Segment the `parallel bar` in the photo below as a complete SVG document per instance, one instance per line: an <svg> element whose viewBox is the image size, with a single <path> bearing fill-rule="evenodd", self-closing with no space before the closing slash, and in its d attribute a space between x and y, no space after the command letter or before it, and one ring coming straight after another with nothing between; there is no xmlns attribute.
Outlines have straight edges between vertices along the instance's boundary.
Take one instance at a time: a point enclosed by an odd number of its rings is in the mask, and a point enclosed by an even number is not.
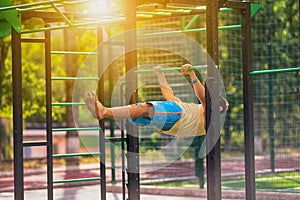
<svg viewBox="0 0 300 200"><path fill-rule="evenodd" d="M97 77L52 77L51 80L99 80L99 78Z"/></svg>
<svg viewBox="0 0 300 200"><path fill-rule="evenodd" d="M93 156L98 156L102 154L99 152L91 152L89 153L77 153L61 154L53 154L52 158L53 157L54 158L58 158L73 157L78 157Z"/></svg>
<svg viewBox="0 0 300 200"><path fill-rule="evenodd" d="M51 54L55 54L64 55L68 54L71 55L98 55L98 53L96 52L85 52L69 51L51 51Z"/></svg>
<svg viewBox="0 0 300 200"><path fill-rule="evenodd" d="M101 128L97 127L89 127L85 128L56 128L52 129L53 132L68 131L79 131L84 130L88 131L97 130L101 130Z"/></svg>
<svg viewBox="0 0 300 200"><path fill-rule="evenodd" d="M55 107L60 106L85 106L85 103L83 102L65 102L63 103L52 103L52 106L57 106Z"/></svg>
<svg viewBox="0 0 300 200"><path fill-rule="evenodd" d="M256 75L269 74L282 73L293 72L300 71L300 67L296 67L298 68L291 68L275 69L262 70L258 71L253 71L248 74L252 75Z"/></svg>
<svg viewBox="0 0 300 200"><path fill-rule="evenodd" d="M181 72L182 68L180 67L176 67L178 68L162 68L161 67L160 72ZM193 66L188 69L190 70L206 70L207 68L207 66L205 65L201 66ZM152 72L153 74L154 70L152 69L149 69L145 70L136 70L135 73L150 73Z"/></svg>
<svg viewBox="0 0 300 200"><path fill-rule="evenodd" d="M43 142L38 141L36 142L23 142L23 147L38 146L47 146L48 144L48 142L47 141L43 141Z"/></svg>
<svg viewBox="0 0 300 200"><path fill-rule="evenodd" d="M99 177L95 177L93 178L86 178L74 179L58 180L54 180L53 183L55 184L60 183L64 183L79 182L93 181L97 181L102 179Z"/></svg>

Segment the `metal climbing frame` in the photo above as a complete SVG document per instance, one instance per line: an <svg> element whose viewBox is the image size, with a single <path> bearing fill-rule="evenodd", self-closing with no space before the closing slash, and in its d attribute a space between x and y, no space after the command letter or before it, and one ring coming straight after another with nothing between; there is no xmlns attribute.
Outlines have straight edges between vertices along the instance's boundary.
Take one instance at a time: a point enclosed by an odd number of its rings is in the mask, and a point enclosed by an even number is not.
<svg viewBox="0 0 300 200"><path fill-rule="evenodd" d="M24 178L23 159L23 147L42 146L47 146L47 193L48 199L53 199L53 185L55 184L73 182L90 181L101 180L101 187L105 186L105 169L104 172L101 163L100 165L101 173L101 177L95 177L74 179L58 180L53 180L53 158L60 158L84 156L100 156L100 163L104 160L102 155L105 155L105 150L102 149L103 145L103 129L98 127L78 128L73 127L61 128L52 128L52 106L81 106L85 103L68 102L64 103L52 103L52 81L61 80L67 81L72 80L77 80L77 77L51 77L51 38L50 30L45 31L44 39L26 38L21 38L21 34L17 33L13 28L12 30L13 70L13 77L14 95L18 94L18 97L14 96L14 147L14 170L16 174L15 177L15 199L24 199L24 183L23 176ZM22 142L23 135L22 132L22 97L22 67L21 63L22 59L21 52L21 42L40 43L45 43L45 61L46 93L46 141L28 142ZM99 130L100 138L100 144L101 152L62 154L53 154L52 143L52 137L55 132L64 131L68 132L71 131L81 131L79 130L92 131ZM98 80L98 77L80 77L79 80ZM67 52L63 53L67 55Z"/></svg>
<svg viewBox="0 0 300 200"><path fill-rule="evenodd" d="M51 60L50 31L74 27L95 27L99 30L103 26L111 24L125 24L125 31L136 29L136 21L175 16L195 15L205 13L207 19L206 28L196 29L189 29L197 17L193 18L180 32L190 32L207 31L207 50L216 65L218 62L218 30L223 30L235 28L242 28L243 39L242 43L244 107L245 151L246 193L246 200L255 200L254 140L253 127L253 112L251 66L251 16L256 12L251 9L250 2L241 1L213 0L151 0L147 1L133 0L128 5L121 0L115 0L116 5L120 7L114 10L109 16L91 16L73 11L65 12L60 8L82 3L93 3L93 0L78 0L74 1L52 0L14 6L10 0L3 0L0 4L0 18L5 20L11 25L12 43L12 59L13 95L14 169L15 199L24 199L23 160L23 146L47 146L48 199L53 199L53 183L58 183L77 180L61 180L53 181L52 164L53 157L77 156L84 156L84 154L62 155L52 155L52 133L59 130L70 131L79 130L80 128L52 129L52 106L59 106L84 105L80 103L51 104L51 81L73 79L73 77L51 77ZM45 43L47 107L47 141L27 143L23 143L22 93L22 67L21 42L34 42ZM128 198L132 200L140 200L139 171L139 148L138 129L127 123L127 147L127 151L135 153L127 158L128 176ZM219 140L207 157L208 199L221 199L220 145ZM137 34L125 34L125 47L126 51L125 60L126 72L137 66L136 40ZM103 122L99 122L101 128L88 128L88 130L99 130L100 134L101 161L100 166L102 177L83 180L101 180L101 200L106 199L105 176L105 153L103 148L105 141L103 129ZM240 13L242 17L242 25L235 25L218 27L218 12L225 12L232 9ZM33 17L43 19L46 24L60 22L57 24L30 30L22 30L22 21ZM137 101L137 92L133 93L136 87L137 79L136 75L126 76L126 94L134 94L126 97L126 101L132 103ZM45 32L45 39L22 39L20 35L34 32ZM211 123L212 99L216 94L207 94L207 124ZM214 82L213 72L208 71L208 78ZM102 42L103 36L99 35L98 42ZM101 58L98 56L99 65L101 68ZM99 88L103 87L103 83L99 81ZM215 133L221 131L216 126ZM218 122L218 116L213 121ZM99 151L95 155L100 155Z"/></svg>

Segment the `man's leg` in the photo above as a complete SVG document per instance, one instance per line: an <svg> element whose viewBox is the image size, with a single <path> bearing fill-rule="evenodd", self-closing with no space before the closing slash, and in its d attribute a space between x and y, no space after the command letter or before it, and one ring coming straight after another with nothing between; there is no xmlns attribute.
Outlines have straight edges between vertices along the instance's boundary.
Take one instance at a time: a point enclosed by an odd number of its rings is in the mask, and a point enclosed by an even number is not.
<svg viewBox="0 0 300 200"><path fill-rule="evenodd" d="M105 118L124 119L134 118L143 117L141 116L152 118L153 114L153 106L150 104L145 103L137 105L133 104L131 105L118 107L110 108L104 107L98 100L98 98L96 94L88 92L87 91L84 95L84 99L87 106L94 118L101 119Z"/></svg>

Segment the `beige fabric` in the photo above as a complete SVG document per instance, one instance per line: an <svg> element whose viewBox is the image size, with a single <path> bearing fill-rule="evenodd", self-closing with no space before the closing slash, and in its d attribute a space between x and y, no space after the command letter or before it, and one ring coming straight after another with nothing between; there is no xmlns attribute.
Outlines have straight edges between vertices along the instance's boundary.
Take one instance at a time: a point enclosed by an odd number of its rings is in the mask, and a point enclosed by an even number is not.
<svg viewBox="0 0 300 200"><path fill-rule="evenodd" d="M176 136L200 136L205 135L206 131L204 127L204 117L203 113L204 111L201 105L197 104L191 103L176 102L183 110L181 118L177 121L171 129L167 130L159 130L160 133ZM194 111L198 110L198 112Z"/></svg>

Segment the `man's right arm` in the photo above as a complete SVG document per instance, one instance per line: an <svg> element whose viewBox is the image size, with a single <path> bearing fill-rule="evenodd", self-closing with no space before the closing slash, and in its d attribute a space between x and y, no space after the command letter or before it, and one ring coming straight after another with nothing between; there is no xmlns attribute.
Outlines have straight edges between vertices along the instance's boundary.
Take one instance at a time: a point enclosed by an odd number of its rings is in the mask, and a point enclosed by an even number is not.
<svg viewBox="0 0 300 200"><path fill-rule="evenodd" d="M163 72L160 71L161 66L157 66L153 68L157 76L160 86L162 94L166 100L171 100L179 102L181 101L180 99L176 97L172 89L169 85Z"/></svg>

